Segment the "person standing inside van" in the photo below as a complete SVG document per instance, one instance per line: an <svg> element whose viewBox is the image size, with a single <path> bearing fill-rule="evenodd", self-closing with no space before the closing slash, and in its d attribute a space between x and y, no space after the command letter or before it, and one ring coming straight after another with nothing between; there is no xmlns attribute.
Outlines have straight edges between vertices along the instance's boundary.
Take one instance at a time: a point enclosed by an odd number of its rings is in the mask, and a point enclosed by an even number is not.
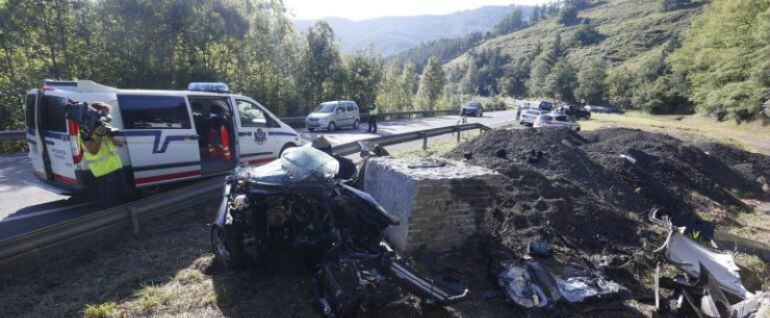
<svg viewBox="0 0 770 318"><path fill-rule="evenodd" d="M370 108L368 122L368 128L367 132L377 133L377 123L379 112L377 105L373 103Z"/></svg>
<svg viewBox="0 0 770 318"><path fill-rule="evenodd" d="M96 184L99 190L100 209L105 209L128 202L131 198L131 194L127 178L123 169L123 165L119 153L119 148L125 144L120 140L109 135L108 131L105 127L101 126L94 129L91 135L85 136L82 131L78 133L78 137L81 147L85 149L84 156L89 167L96 180ZM90 104L105 116L109 114L111 107L105 103L98 102Z"/></svg>

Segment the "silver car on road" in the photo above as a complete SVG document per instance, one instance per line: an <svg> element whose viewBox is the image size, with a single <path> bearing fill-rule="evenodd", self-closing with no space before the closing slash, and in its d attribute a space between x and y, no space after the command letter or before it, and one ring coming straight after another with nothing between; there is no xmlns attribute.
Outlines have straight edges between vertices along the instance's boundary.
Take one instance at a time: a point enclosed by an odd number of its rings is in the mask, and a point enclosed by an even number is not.
<svg viewBox="0 0 770 318"><path fill-rule="evenodd" d="M334 131L341 127L351 127L358 130L360 123L359 109L357 105L354 101L332 101L322 103L314 109L314 111L306 117L305 124L309 131L314 131L317 129L326 129L330 131Z"/></svg>

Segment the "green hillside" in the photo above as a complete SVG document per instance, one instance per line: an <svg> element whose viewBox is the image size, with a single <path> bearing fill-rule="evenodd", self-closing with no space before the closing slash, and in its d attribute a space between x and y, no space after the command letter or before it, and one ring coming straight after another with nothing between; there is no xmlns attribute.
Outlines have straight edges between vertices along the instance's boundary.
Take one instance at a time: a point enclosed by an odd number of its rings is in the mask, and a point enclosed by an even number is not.
<svg viewBox="0 0 770 318"><path fill-rule="evenodd" d="M640 109L655 113L692 112L693 104L687 97L684 75L673 72L668 62L668 55L679 47L694 18L700 15L706 2L665 0L649 1L638 0L582 1L563 1L559 12L549 14L547 18L517 31L487 39L444 65L450 80L447 92L477 95L502 95L547 97L573 102L584 100L589 103L610 103L621 107ZM577 14L569 18L569 11Z"/></svg>
<svg viewBox="0 0 770 318"><path fill-rule="evenodd" d="M687 8L660 13L657 1L624 0L601 1L578 12L578 17L588 20L580 24L566 26L555 22L555 18L549 18L528 28L490 39L472 49L476 51L489 48L498 48L513 59L531 53L540 45L549 45L557 33L561 33L562 42L569 47L567 56L572 59L582 59L593 56L602 56L617 65L626 62L633 63L654 51L658 50L670 40L689 28L692 18L700 13L701 6L693 5ZM579 38L584 33L591 28L598 33L595 43L582 43ZM450 67L455 67L467 60L468 53L446 64Z"/></svg>

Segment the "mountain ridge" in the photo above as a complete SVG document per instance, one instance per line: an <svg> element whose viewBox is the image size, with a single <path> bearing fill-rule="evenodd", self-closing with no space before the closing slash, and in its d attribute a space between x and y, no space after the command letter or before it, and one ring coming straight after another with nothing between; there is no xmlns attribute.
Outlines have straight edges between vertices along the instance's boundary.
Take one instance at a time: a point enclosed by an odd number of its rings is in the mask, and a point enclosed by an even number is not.
<svg viewBox="0 0 770 318"><path fill-rule="evenodd" d="M382 17L357 21L338 17L329 17L321 19L305 19L293 20L296 29L301 32L305 31L319 20L327 21L342 44L341 48L343 52L349 52L369 46L387 56L401 52L424 42L445 38L458 38L474 32L486 32L491 31L495 24L517 7L522 9L525 18L531 15L533 6L508 5L506 6L486 6L470 10L465 10L443 15L433 14L410 16L402 16Z"/></svg>

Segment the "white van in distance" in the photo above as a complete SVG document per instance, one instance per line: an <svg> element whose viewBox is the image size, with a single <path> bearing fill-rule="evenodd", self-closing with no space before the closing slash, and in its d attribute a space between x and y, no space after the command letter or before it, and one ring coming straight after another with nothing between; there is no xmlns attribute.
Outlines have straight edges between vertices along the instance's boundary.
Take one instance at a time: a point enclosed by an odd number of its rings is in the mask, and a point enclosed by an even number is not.
<svg viewBox="0 0 770 318"><path fill-rule="evenodd" d="M302 145L302 140L296 131L281 121L264 107L249 97L228 93L227 85L219 83L191 83L186 91L117 89L86 80L78 81L46 81L41 88L28 91L24 106L30 159L36 176L59 193L78 194L94 191L94 180L77 139L79 125L65 117L65 106L70 102L103 102L112 106L110 126L119 129L118 138L125 138L126 144L120 151L126 174L136 187L140 188L223 174L239 165L264 163L275 159L287 148Z"/></svg>

